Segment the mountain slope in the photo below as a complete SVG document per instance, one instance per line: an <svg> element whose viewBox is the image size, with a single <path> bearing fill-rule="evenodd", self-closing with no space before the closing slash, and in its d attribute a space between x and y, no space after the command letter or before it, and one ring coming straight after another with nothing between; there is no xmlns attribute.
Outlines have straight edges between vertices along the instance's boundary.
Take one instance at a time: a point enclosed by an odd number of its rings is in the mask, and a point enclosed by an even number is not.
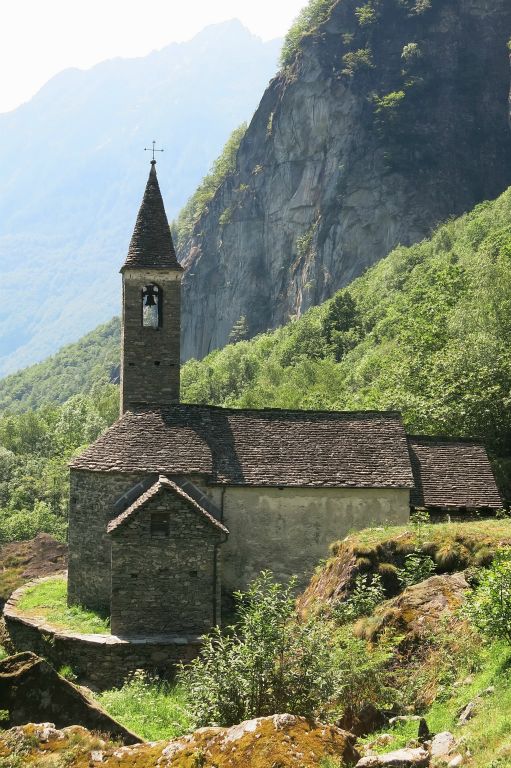
<svg viewBox="0 0 511 768"><path fill-rule="evenodd" d="M298 44L294 30L286 45L288 66L271 82L240 145L235 171L228 175L195 225L192 235L179 242L179 255L187 269L184 285L183 349L185 357L200 357L225 344L235 323L244 315L250 336L279 325L332 295L398 244L411 244L427 236L438 222L471 209L476 203L500 194L511 182L511 133L508 126L509 69L507 43L511 35L511 6L507 0L370 0L362 5L356 0L312 0L299 32L308 31Z"/></svg>
<svg viewBox="0 0 511 768"><path fill-rule="evenodd" d="M117 312L119 305L119 280L116 273L124 259L147 174L149 156L142 151L155 137L166 152L158 156L161 185L170 218L176 214L193 191L233 129L252 114L259 96L275 70L281 41L264 43L235 21L209 27L187 43L170 45L143 58L127 60L115 59L101 63L88 71L66 70L51 80L31 101L12 112L0 115L2 185L0 189L0 262L3 270L0 291L0 375L41 359Z"/></svg>

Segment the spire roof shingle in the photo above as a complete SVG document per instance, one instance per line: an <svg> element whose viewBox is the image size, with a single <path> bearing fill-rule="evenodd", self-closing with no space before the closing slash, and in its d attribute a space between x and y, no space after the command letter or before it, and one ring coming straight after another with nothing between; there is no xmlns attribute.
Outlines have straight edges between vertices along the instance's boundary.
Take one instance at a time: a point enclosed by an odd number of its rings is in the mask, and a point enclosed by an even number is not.
<svg viewBox="0 0 511 768"><path fill-rule="evenodd" d="M149 268L183 270L177 260L169 225L156 173L155 161L151 161L151 169L131 240L127 257L122 269L131 268Z"/></svg>

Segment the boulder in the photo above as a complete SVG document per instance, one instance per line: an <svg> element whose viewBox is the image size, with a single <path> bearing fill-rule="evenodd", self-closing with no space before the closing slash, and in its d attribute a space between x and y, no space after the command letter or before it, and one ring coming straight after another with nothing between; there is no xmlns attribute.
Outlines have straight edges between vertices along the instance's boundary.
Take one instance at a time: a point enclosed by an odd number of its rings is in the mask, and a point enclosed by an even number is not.
<svg viewBox="0 0 511 768"><path fill-rule="evenodd" d="M7 717L1 725L8 727L29 723L50 721L59 728L74 725L80 725L92 730L108 734L126 744L133 744L141 740L107 714L79 688L59 675L45 660L29 652L23 652L0 661L0 708L7 711Z"/></svg>
<svg viewBox="0 0 511 768"><path fill-rule="evenodd" d="M355 749L355 736L336 727L322 724L317 721L308 721L304 718L288 714L280 714L251 720L228 728L203 728L190 735L171 743L163 750L159 768L181 768L192 755L201 754L205 755L205 765L228 766L235 768L267 768L272 765L281 768L306 768L318 765L324 756L329 756L344 765L352 765L358 761L359 755Z"/></svg>
<svg viewBox="0 0 511 768"><path fill-rule="evenodd" d="M390 753L366 756L357 763L356 768L427 768L430 763L430 757L429 752L422 748L404 748Z"/></svg>
<svg viewBox="0 0 511 768"><path fill-rule="evenodd" d="M442 760L445 762L449 762L449 755L453 755L457 747L457 742L452 733L446 731L438 734L432 739L430 748L431 758L438 760Z"/></svg>
<svg viewBox="0 0 511 768"><path fill-rule="evenodd" d="M403 636L403 645L413 645L414 637L422 638L428 630L434 631L441 620L453 614L463 603L466 592L469 588L463 573L433 576L424 581L405 589L403 593L378 607L373 616L366 620L361 620L357 626L357 633L372 641L387 630Z"/></svg>

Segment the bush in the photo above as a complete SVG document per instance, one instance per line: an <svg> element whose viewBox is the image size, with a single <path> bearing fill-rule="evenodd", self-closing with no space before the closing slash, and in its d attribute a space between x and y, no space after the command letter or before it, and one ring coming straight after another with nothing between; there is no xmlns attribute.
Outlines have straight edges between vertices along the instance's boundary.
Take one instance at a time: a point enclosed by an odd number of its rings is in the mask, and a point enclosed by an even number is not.
<svg viewBox="0 0 511 768"><path fill-rule="evenodd" d="M311 32L321 23L326 20L330 11L336 0L309 0L308 4L302 9L290 28L284 40L281 55L281 65L285 67L291 64L298 50L301 39L307 34Z"/></svg>
<svg viewBox="0 0 511 768"><path fill-rule="evenodd" d="M366 575L358 575L355 579L355 584L352 592L347 599L336 604L333 610L333 615L336 620L343 624L355 621L358 617L370 615L379 604L385 600L385 594L382 582L382 577L378 574L370 574Z"/></svg>
<svg viewBox="0 0 511 768"><path fill-rule="evenodd" d="M405 564L403 568L398 570L398 577L402 587L405 588L421 582L429 578L435 571L435 564L430 556L419 553L411 553L405 557Z"/></svg>
<svg viewBox="0 0 511 768"><path fill-rule="evenodd" d="M306 716L317 716L335 693L337 674L332 658L332 640L328 625L315 619L302 624L294 611L294 579L286 585L274 583L270 572L263 572L250 586L246 594L236 593L239 621L224 634L217 628L204 638L204 644L199 657L186 667L181 667L178 679L186 692L191 712L198 725L231 725L247 719L283 712Z"/></svg>
<svg viewBox="0 0 511 768"><path fill-rule="evenodd" d="M465 610L468 617L478 629L490 637L503 639L511 645L511 548L508 547L497 551L489 569L481 574L478 587L468 598Z"/></svg>

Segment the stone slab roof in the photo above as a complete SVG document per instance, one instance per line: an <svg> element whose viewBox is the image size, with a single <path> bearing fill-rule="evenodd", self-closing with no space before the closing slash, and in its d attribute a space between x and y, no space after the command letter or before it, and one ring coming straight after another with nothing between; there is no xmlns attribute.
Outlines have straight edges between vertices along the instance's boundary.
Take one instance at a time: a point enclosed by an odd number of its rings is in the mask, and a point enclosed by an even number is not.
<svg viewBox="0 0 511 768"><path fill-rule="evenodd" d="M245 486L350 487L412 488L413 479L406 437L400 414L395 412L323 412L276 410L243 410L179 404L165 409L146 409L128 412L82 454L71 462L71 468L94 471L158 473L170 476L202 474L212 483Z"/></svg>
<svg viewBox="0 0 511 768"><path fill-rule="evenodd" d="M124 525L151 500L166 490L174 494L185 501L189 506L193 508L207 520L212 525L228 535L228 529L188 495L184 491L181 487L164 476L160 476L158 480L133 503L117 517L110 521L107 527L107 532L112 533Z"/></svg>
<svg viewBox="0 0 511 768"><path fill-rule="evenodd" d="M140 207L123 270L127 268L149 268L183 270L177 260L169 225L156 173L155 163L153 160L142 202Z"/></svg>
<svg viewBox="0 0 511 768"><path fill-rule="evenodd" d="M418 507L446 507L475 509L480 508L498 508L502 506L502 501L484 445L479 442L470 440L457 440L419 436L409 436L410 453L415 480L415 487L411 495L411 505Z"/></svg>

